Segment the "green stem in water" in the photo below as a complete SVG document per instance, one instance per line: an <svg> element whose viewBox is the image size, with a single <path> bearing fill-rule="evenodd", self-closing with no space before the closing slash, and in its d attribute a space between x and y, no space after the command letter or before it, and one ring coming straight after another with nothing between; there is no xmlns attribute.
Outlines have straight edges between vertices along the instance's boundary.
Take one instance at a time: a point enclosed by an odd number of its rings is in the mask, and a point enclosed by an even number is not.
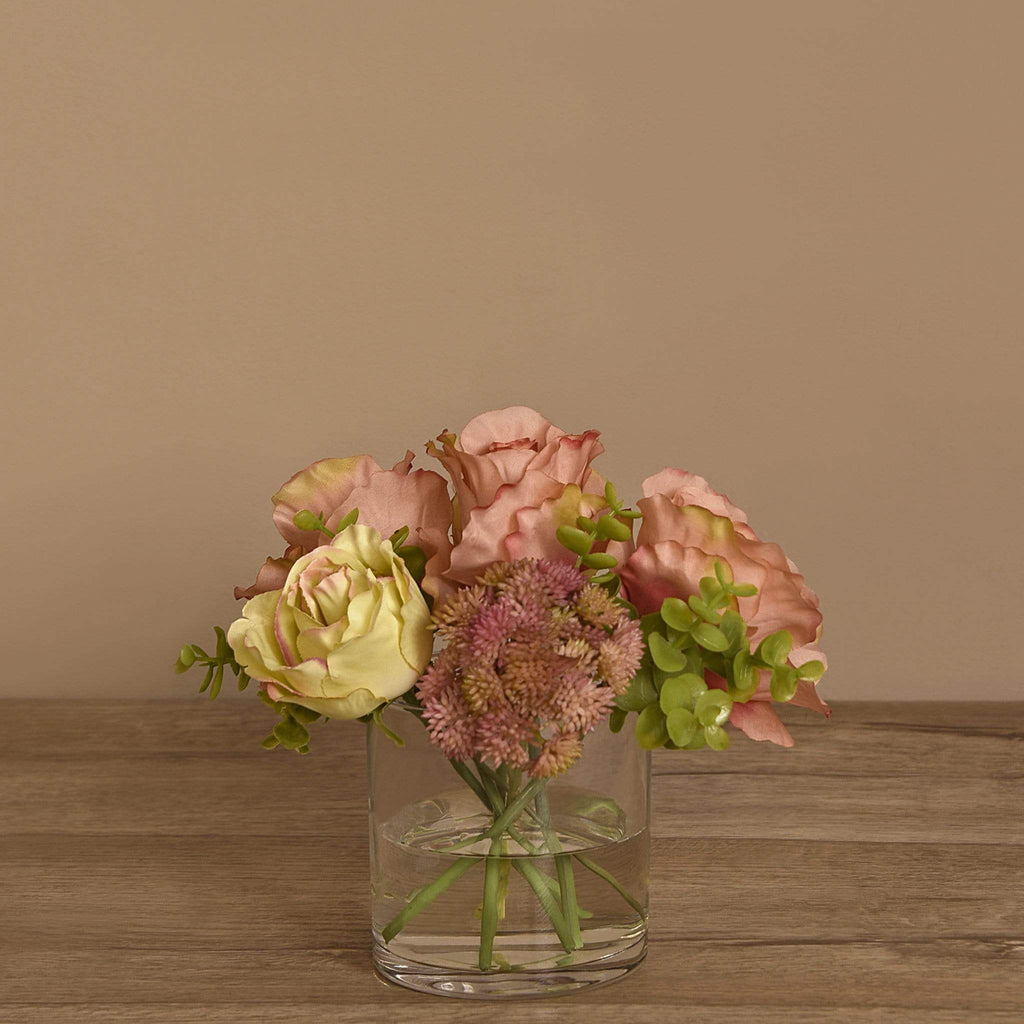
<svg viewBox="0 0 1024 1024"><path fill-rule="evenodd" d="M460 857L433 882L423 887L385 927L381 933L385 941L390 941L413 919L473 866L479 859L475 857Z"/></svg>
<svg viewBox="0 0 1024 1024"><path fill-rule="evenodd" d="M514 799L507 804L502 812L497 816L489 829L477 836L472 836L458 842L448 845L442 852L448 852L467 847L483 840L493 840L508 830L508 826L518 820L524 811L528 803L536 797L537 790L543 786L545 779L535 779L528 784Z"/></svg>
<svg viewBox="0 0 1024 1024"><path fill-rule="evenodd" d="M484 971L491 969L494 941L497 929L498 909L498 895L501 859L500 854L503 841L497 838L492 841L490 850L485 862L485 872L481 918L481 932L478 962L479 970Z"/></svg>
<svg viewBox="0 0 1024 1024"><path fill-rule="evenodd" d="M580 864L605 881L614 888L635 911L642 917L646 917L646 908L636 900L612 874L582 854L577 853L573 855Z"/></svg>
<svg viewBox="0 0 1024 1024"><path fill-rule="evenodd" d="M583 942L575 888L575 881L570 857L562 852L562 847L552 821L546 789L542 789L537 795L535 803L548 848L555 857L555 861L561 898L561 906L574 947L580 950L583 946Z"/></svg>

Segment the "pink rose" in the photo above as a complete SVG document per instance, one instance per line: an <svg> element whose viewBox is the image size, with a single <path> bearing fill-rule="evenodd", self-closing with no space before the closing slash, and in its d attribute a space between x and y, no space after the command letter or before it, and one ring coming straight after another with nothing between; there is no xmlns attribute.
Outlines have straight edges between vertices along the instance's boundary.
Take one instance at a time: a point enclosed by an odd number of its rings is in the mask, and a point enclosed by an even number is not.
<svg viewBox="0 0 1024 1024"><path fill-rule="evenodd" d="M644 497L636 505L644 515L636 540L636 548L623 566L621 577L625 593L643 615L658 610L665 596L688 597L697 594L700 577L714 575L715 558L729 564L737 581L757 585L757 596L738 599L739 611L751 629L752 648L770 633L786 628L794 638L789 663L797 667L811 660L826 661L818 646L822 621L818 597L806 584L803 576L778 545L760 540L749 525L745 514L724 496L712 490L702 477L676 469L667 469L643 482ZM748 703L735 703L730 720L750 737L792 746L793 740L769 702L768 673L762 672L758 691ZM792 703L830 714L811 682L801 680ZM710 673L709 685L724 689L725 681Z"/></svg>
<svg viewBox="0 0 1024 1024"><path fill-rule="evenodd" d="M448 577L458 583L472 583L492 562L531 557L565 560L571 557L556 541L555 528L604 507L603 480L591 467L591 461L604 451L595 430L572 435L551 424L540 413L525 407L513 407L481 414L468 423L458 438L447 431L427 446L428 453L439 459L453 480L455 491L454 545Z"/></svg>
<svg viewBox="0 0 1024 1024"><path fill-rule="evenodd" d="M293 516L305 508L322 516L328 529L335 529L339 521L354 508L359 508L359 522L377 530L385 538L405 525L410 530L406 544L421 548L427 557L423 589L435 597L448 590L443 581L452 548L450 537L452 506L445 480L436 471L411 469L413 455L411 451L390 470L383 470L369 455L319 460L289 479L273 497L275 526L289 544L283 559L268 558L251 587L234 591L237 597L248 597L282 587L294 560L329 541L319 531L303 531L294 525Z"/></svg>

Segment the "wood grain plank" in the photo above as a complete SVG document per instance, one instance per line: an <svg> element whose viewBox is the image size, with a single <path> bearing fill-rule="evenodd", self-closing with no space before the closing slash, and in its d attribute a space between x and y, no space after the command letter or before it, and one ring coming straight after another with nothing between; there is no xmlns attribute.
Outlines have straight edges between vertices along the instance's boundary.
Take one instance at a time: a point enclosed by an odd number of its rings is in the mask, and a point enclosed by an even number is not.
<svg viewBox="0 0 1024 1024"><path fill-rule="evenodd" d="M369 916L366 839L327 837L71 837L16 836L0 838L0 860L4 882L0 892L0 950L72 950L83 947L114 949L158 943L161 949L293 949L366 946ZM789 842L706 840L656 840L653 851L651 934L659 941L731 940L783 942L946 939L1011 940L1024 935L1024 883L1019 850L992 845ZM267 865L288 865L287 914L277 914L282 897L268 881ZM708 912L692 914L693 907L708 907Z"/></svg>

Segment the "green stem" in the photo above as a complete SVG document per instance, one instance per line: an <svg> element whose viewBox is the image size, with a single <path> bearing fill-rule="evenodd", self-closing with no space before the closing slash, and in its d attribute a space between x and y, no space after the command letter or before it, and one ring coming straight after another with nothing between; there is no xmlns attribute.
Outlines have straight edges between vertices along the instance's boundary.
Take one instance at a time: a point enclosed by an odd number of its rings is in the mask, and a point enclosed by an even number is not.
<svg viewBox="0 0 1024 1024"><path fill-rule="evenodd" d="M485 862L485 872L481 918L481 933L478 962L479 970L484 971L491 969L494 941L497 929L498 909L498 894L501 860L500 855L502 840L497 838L492 841L490 850Z"/></svg>
<svg viewBox="0 0 1024 1024"><path fill-rule="evenodd" d="M507 804L502 812L497 816L489 829L477 836L472 836L443 848L443 852L448 852L466 847L484 840L492 840L498 837L507 830L509 825L515 822L521 815L530 801L534 799L537 791L544 783L544 779L535 779L528 784L514 799Z"/></svg>
<svg viewBox="0 0 1024 1024"><path fill-rule="evenodd" d="M390 941L416 916L427 907L475 864L479 859L471 856L459 858L434 881L421 889L416 894L396 916L382 929L382 936L385 941Z"/></svg>
<svg viewBox="0 0 1024 1024"><path fill-rule="evenodd" d="M550 807L545 787L538 793L535 802L549 851L554 854L561 898L561 906L575 949L581 949L583 945L571 858L562 852L562 846L552 822Z"/></svg>
<svg viewBox="0 0 1024 1024"><path fill-rule="evenodd" d="M611 885L641 917L646 917L646 908L633 897L612 874L582 854L577 853L573 855L580 864Z"/></svg>

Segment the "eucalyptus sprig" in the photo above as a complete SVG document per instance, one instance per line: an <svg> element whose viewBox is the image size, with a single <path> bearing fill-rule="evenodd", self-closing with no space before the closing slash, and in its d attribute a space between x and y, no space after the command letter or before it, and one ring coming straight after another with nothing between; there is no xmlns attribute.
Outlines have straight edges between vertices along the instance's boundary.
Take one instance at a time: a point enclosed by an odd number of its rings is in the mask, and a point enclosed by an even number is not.
<svg viewBox="0 0 1024 1024"><path fill-rule="evenodd" d="M320 714L303 706L283 701L274 701L266 692L261 690L258 695L260 700L280 714L280 719L271 733L261 742L264 749L273 749L279 746L304 754L309 753L310 735L306 727L320 718Z"/></svg>
<svg viewBox="0 0 1024 1024"><path fill-rule="evenodd" d="M215 654L210 655L197 644L182 644L174 667L175 673L182 674L195 666L206 666L207 670L199 689L200 694L209 690L210 699L215 699L221 691L225 669L230 670L236 677L239 691L245 690L250 682L250 678L243 667L235 660L233 652L229 646L225 631L217 625L214 629L216 640Z"/></svg>
<svg viewBox="0 0 1024 1024"><path fill-rule="evenodd" d="M590 576L590 582L607 587L612 594L618 593L619 577L611 571L618 563L618 559L607 551L593 551L595 543L606 541L626 542L632 538L632 525L628 522L643 517L639 511L623 508L613 485L610 481L605 484L604 495L608 510L595 521L585 516L578 516L575 526L563 525L556 528L556 538L561 545L577 556L577 566L592 570L597 574Z"/></svg>
<svg viewBox="0 0 1024 1024"><path fill-rule="evenodd" d="M659 611L640 618L648 650L627 692L618 698L609 725L617 733L630 712L637 712L636 738L643 748L699 749L705 746L724 751L730 740L723 728L736 702L748 702L757 691L760 670L770 671L771 698L781 702L792 700L800 680L818 681L825 670L822 661L810 661L797 668L787 664L793 641L791 633L781 629L764 638L751 653L746 622L739 613L737 598L757 595L754 584L735 582L729 565L721 560L714 561L715 575L700 579L699 593L685 600L675 597L665 598ZM708 687L704 677L707 669L726 680L726 691Z"/></svg>

